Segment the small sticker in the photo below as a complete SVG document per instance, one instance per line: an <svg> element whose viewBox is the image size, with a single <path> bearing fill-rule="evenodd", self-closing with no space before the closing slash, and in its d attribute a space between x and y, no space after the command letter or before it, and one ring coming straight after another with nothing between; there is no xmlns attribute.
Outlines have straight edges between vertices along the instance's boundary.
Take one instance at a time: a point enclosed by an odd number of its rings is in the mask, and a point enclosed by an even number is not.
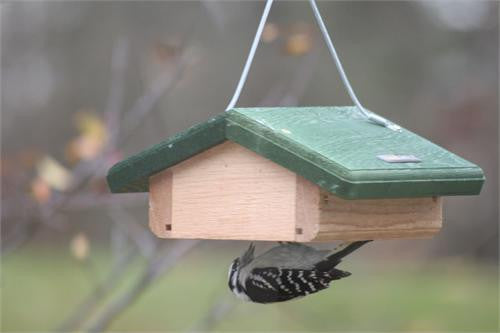
<svg viewBox="0 0 500 333"><path fill-rule="evenodd" d="M281 129L282 132L286 134L292 134L290 133L292 132L287 129L283 129L285 128Z"/></svg>
<svg viewBox="0 0 500 333"><path fill-rule="evenodd" d="M377 158L386 162L391 163L418 163L422 161L422 160L413 155L403 155L388 154L384 155L378 155Z"/></svg>

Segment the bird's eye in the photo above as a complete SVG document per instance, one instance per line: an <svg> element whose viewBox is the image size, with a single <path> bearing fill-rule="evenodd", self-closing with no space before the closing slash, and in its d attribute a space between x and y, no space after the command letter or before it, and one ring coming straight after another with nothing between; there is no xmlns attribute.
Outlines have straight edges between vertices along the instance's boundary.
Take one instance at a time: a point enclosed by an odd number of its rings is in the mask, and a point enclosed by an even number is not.
<svg viewBox="0 0 500 333"><path fill-rule="evenodd" d="M232 274L236 272L238 268L239 264L239 259L235 259L231 265L229 270L228 273L228 278L230 278Z"/></svg>

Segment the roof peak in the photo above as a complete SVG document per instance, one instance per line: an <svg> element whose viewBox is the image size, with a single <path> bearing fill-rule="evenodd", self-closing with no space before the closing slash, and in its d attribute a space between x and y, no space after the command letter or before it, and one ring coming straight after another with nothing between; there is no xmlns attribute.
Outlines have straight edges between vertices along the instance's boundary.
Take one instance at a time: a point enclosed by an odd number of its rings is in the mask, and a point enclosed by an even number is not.
<svg viewBox="0 0 500 333"><path fill-rule="evenodd" d="M417 197L421 196L478 194L485 177L480 168L419 136L407 130L396 131L371 123L352 106L337 107L333 106L318 106L314 107L276 107L234 108L203 123L194 126L156 145L113 166L108 173L108 183L112 192L148 192L148 181L150 176L227 140L235 142L306 178L326 190L345 198ZM382 154L399 154L414 155L420 159L421 163L389 163L378 158Z"/></svg>

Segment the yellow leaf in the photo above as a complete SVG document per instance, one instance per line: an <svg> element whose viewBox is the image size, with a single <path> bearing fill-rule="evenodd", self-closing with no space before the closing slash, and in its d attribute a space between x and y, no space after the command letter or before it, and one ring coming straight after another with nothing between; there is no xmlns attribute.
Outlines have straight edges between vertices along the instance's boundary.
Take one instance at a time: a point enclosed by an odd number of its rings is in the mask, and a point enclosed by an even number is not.
<svg viewBox="0 0 500 333"><path fill-rule="evenodd" d="M90 245L87 237L84 233L80 232L71 240L70 247L71 252L74 257L79 260L83 260L87 258L89 254L90 250Z"/></svg>
<svg viewBox="0 0 500 333"><path fill-rule="evenodd" d="M154 45L153 52L153 58L156 62L161 63L165 63L171 60L176 56L178 55L178 48L173 45L174 44L169 44L161 42L159 42Z"/></svg>
<svg viewBox="0 0 500 333"><path fill-rule="evenodd" d="M311 50L312 46L311 38L309 34L304 32L298 32L300 33L295 33L291 35L287 38L286 45L286 52L291 55L298 56L303 55L307 53Z"/></svg>
<svg viewBox="0 0 500 333"><path fill-rule="evenodd" d="M71 163L69 164L74 164L80 160L80 153L78 148L79 148L77 141L78 141L78 137L70 141L65 147L64 155L67 162Z"/></svg>
<svg viewBox="0 0 500 333"><path fill-rule="evenodd" d="M66 157L68 161L73 163L79 160L90 160L96 157L101 152L104 147L104 142L93 136L81 136L74 139L70 142L66 148Z"/></svg>
<svg viewBox="0 0 500 333"><path fill-rule="evenodd" d="M105 141L107 137L107 132L106 127L102 119L96 114L94 110L83 110L76 113L75 120L81 136L88 136L93 137L101 141Z"/></svg>
<svg viewBox="0 0 500 333"><path fill-rule="evenodd" d="M74 163L80 160L90 160L96 157L105 147L108 137L107 129L102 119L91 110L84 110L77 113L75 117L75 121L80 133L80 135L68 143L65 150L65 157L70 163Z"/></svg>
<svg viewBox="0 0 500 333"><path fill-rule="evenodd" d="M37 167L38 177L42 180L48 185L52 188L59 191L63 191L67 189L71 184L72 180L72 176L70 172L57 161L50 157L46 155L42 160L38 162Z"/></svg>

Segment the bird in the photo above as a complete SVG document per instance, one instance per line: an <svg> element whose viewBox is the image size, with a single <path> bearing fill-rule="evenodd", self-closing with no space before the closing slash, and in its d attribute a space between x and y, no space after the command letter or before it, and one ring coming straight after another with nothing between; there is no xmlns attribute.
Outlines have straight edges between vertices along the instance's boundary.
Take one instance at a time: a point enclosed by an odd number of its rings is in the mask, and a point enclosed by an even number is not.
<svg viewBox="0 0 500 333"><path fill-rule="evenodd" d="M239 257L233 260L229 268L228 277L228 285L230 290L240 299L251 302L264 304L288 301L301 298L328 288L332 281L348 277L351 273L337 269L336 267L344 257L372 240L345 242L332 250L318 250L310 246L293 242L283 242L255 258L255 246L252 242L248 249Z"/></svg>

